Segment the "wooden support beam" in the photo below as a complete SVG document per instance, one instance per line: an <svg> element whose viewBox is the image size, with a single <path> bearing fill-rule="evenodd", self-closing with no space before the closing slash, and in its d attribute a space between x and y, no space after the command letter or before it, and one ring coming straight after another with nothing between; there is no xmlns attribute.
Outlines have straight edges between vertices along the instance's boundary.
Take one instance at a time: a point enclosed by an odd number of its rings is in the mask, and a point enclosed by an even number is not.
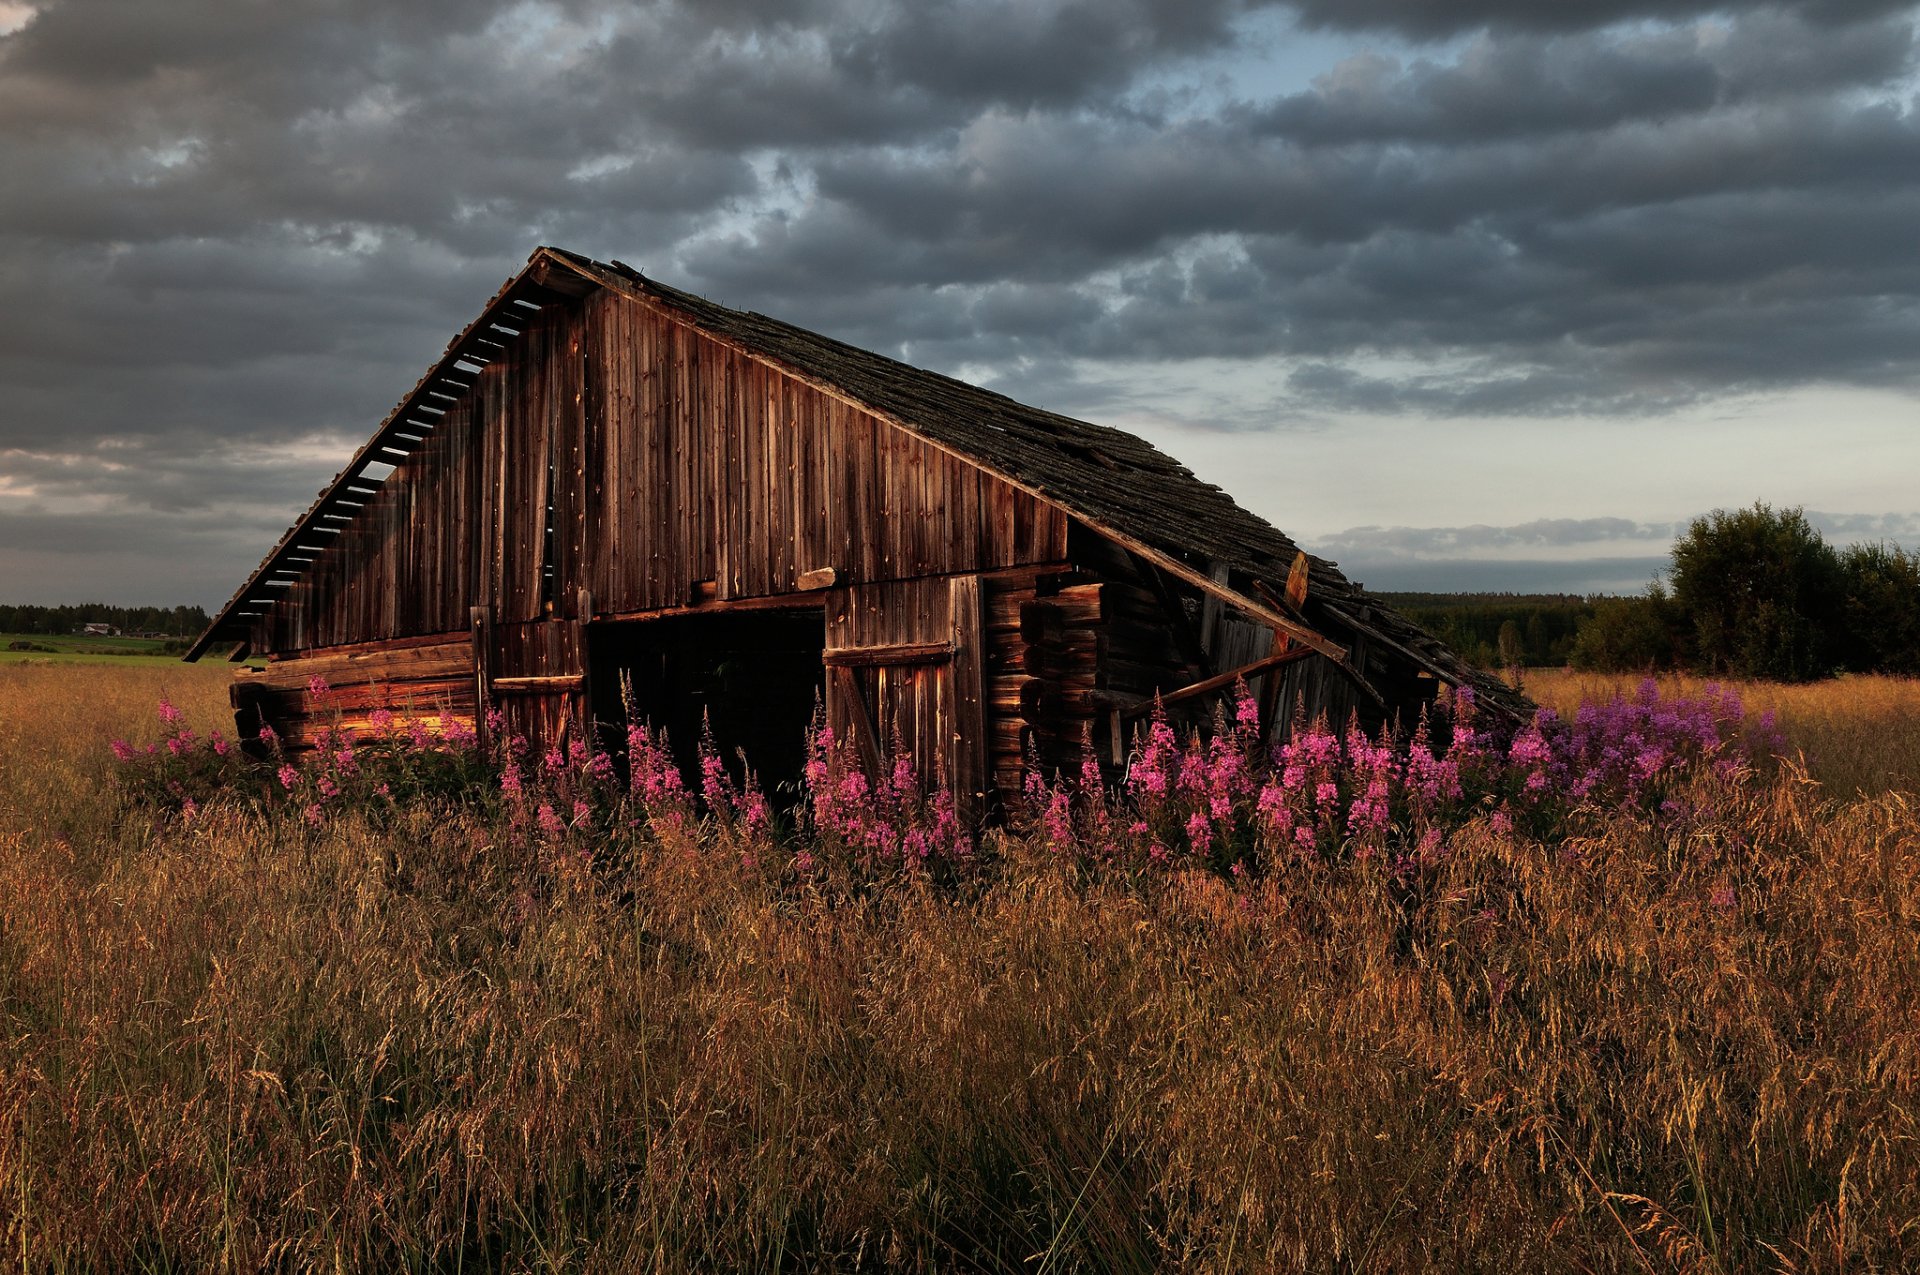
<svg viewBox="0 0 1920 1275"><path fill-rule="evenodd" d="M565 674L561 675L515 676L493 678L490 684L491 691L496 694L537 694L581 690L584 686L585 679L583 674Z"/></svg>
<svg viewBox="0 0 1920 1275"><path fill-rule="evenodd" d="M1253 677L1310 657L1318 653L1306 647L1298 647L1279 654L1270 655L1251 663L1165 694L1122 711L1122 716L1130 718L1144 715L1151 712L1155 703L1166 705L1203 695L1229 687L1239 680Z"/></svg>
<svg viewBox="0 0 1920 1275"><path fill-rule="evenodd" d="M955 645L949 642L886 645L823 651L823 662L830 668L878 667L946 663L954 657Z"/></svg>

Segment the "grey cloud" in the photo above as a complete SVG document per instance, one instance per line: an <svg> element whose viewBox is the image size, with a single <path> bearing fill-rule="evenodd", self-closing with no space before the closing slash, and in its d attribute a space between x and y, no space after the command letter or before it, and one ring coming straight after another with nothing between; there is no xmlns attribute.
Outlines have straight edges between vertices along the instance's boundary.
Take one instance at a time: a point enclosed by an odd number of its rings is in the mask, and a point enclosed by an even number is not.
<svg viewBox="0 0 1920 1275"><path fill-rule="evenodd" d="M1732 25L1709 20L1675 29L1554 37L1482 34L1446 63L1421 58L1409 63L1376 52L1352 58L1320 77L1310 91L1288 95L1250 115L1252 127L1313 146L1374 142L1455 143L1605 128L1633 121L1660 121L1734 104L1890 84L1912 68L1915 35L1910 19L1885 18L1822 35L1793 14L1761 12Z"/></svg>
<svg viewBox="0 0 1920 1275"><path fill-rule="evenodd" d="M1607 557L1576 561L1461 558L1381 561L1351 559L1340 562L1341 569L1352 579L1377 592L1441 592L1555 593L1581 596L1641 594L1668 566L1664 557Z"/></svg>
<svg viewBox="0 0 1920 1275"><path fill-rule="evenodd" d="M1293 0L1293 6L1309 26L1348 31L1390 31L1418 39L1438 38L1487 27L1553 31L1583 31L1634 21L1673 21L1697 18L1725 11L1724 0L1558 0L1554 3L1539 3L1534 0L1448 0L1447 4L1424 0ZM1791 0L1770 7L1802 15L1811 23L1834 27L1876 17L1906 8L1905 0Z"/></svg>
<svg viewBox="0 0 1920 1275"><path fill-rule="evenodd" d="M1682 524L1667 522L1641 522L1614 516L1577 519L1545 519L1504 526L1478 524L1456 527L1365 526L1352 528L1317 541L1316 550L1336 557L1355 556L1375 560L1387 557L1425 557L1466 558L1493 550L1568 548L1638 540L1669 539Z"/></svg>

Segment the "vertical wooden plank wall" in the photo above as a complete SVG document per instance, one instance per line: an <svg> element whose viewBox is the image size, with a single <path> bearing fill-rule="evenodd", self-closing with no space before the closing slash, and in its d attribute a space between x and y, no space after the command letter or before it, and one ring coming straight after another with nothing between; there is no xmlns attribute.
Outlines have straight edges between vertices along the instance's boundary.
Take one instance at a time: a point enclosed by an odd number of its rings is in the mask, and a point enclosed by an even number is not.
<svg viewBox="0 0 1920 1275"><path fill-rule="evenodd" d="M704 581L721 601L794 593L802 574L831 566L846 584L962 574L1063 558L1067 523L1063 512L839 400L630 299L601 292L583 302L589 435L604 440L604 472L584 489L587 526L603 528L580 581L592 589L600 612L628 615L687 605Z"/></svg>

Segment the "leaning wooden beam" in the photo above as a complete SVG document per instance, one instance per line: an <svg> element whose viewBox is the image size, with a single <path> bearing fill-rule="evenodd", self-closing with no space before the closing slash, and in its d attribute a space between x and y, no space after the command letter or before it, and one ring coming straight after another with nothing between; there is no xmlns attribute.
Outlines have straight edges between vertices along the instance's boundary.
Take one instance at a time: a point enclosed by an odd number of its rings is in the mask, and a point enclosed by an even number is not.
<svg viewBox="0 0 1920 1275"><path fill-rule="evenodd" d="M829 666L832 690L852 724L855 745L868 775L879 777L883 772L883 762L879 746L877 728L853 669L844 665Z"/></svg>
<svg viewBox="0 0 1920 1275"><path fill-rule="evenodd" d="M1309 658L1319 652L1303 647L1267 656L1241 667L1189 685L1121 710L1121 716L1126 719L1141 716L1152 711L1156 703L1163 706L1224 689L1243 679L1249 679L1285 665Z"/></svg>

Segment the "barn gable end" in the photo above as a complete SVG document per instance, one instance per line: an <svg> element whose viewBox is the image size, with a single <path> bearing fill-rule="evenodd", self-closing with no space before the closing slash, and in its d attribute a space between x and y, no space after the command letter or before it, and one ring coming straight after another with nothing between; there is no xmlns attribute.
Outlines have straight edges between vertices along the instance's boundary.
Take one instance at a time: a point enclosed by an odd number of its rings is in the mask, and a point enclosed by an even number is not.
<svg viewBox="0 0 1920 1275"><path fill-rule="evenodd" d="M547 739L620 714L616 680L641 688L640 710L686 727L690 696L757 746L780 752L727 697L752 696L787 725L817 687L836 731L874 760L897 743L973 798L1015 784L1026 754L1061 762L1092 739L1111 765L1155 693L1204 703L1182 689L1250 667L1271 719L1299 709L1379 718L1447 683L1475 683L1496 707L1518 707L1511 696L1138 438L1037 410L759 316L733 312L614 267L542 248L435 366L223 610L189 658L221 640L240 641L269 666L236 682L235 707L247 722L270 722L297 748L324 718L352 722L382 706L479 722L495 707L518 732ZM322 706L307 687L316 673L331 687Z"/></svg>

